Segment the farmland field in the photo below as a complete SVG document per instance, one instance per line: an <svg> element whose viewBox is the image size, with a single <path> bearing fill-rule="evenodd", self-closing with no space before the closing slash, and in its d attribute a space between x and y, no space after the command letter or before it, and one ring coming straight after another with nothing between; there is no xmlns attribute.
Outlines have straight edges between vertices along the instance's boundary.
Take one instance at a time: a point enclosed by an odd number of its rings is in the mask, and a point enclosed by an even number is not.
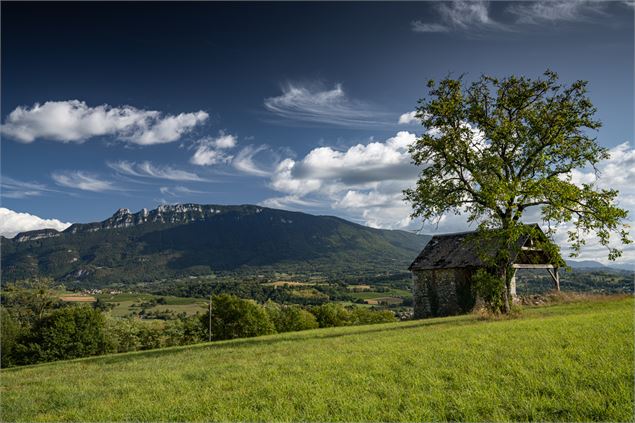
<svg viewBox="0 0 635 423"><path fill-rule="evenodd" d="M2 421L159 421L259 420L288 421L428 421L435 420L488 421L633 421L634 327L632 297L609 297L564 304L524 309L516 319L484 319L474 315L367 326L324 329L93 358L10 369L0 371L2 390Z"/></svg>

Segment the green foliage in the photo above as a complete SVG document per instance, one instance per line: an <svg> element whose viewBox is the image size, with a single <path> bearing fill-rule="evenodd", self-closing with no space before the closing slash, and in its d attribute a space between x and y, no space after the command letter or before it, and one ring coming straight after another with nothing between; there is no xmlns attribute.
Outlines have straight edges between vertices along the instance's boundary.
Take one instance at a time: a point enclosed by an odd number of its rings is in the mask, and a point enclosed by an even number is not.
<svg viewBox="0 0 635 423"><path fill-rule="evenodd" d="M4 306L0 306L0 367L5 368L14 364L14 351L21 333L21 328L19 324L8 311Z"/></svg>
<svg viewBox="0 0 635 423"><path fill-rule="evenodd" d="M351 316L351 312L341 305L333 303L329 303L311 308L311 312L315 315L320 328L343 326L350 324Z"/></svg>
<svg viewBox="0 0 635 423"><path fill-rule="evenodd" d="M56 310L36 322L22 346L21 357L24 363L35 363L45 361L61 360L101 354L105 353L108 349L105 327L105 319L99 311L87 306L75 306Z"/></svg>
<svg viewBox="0 0 635 423"><path fill-rule="evenodd" d="M483 301L488 310L494 313L504 312L504 301L503 294L505 287L504 280L499 277L490 273L485 269L478 269L472 277L472 282L476 290L477 294Z"/></svg>
<svg viewBox="0 0 635 423"><path fill-rule="evenodd" d="M427 130L409 150L416 165L425 165L415 188L405 191L405 196L413 205L413 215L428 220L437 219L447 213L467 213L469 221L479 221L483 227L508 229L517 224L528 207L540 207L543 220L552 223L571 223L573 228L568 235L574 253L579 252L589 234L595 232L601 244L609 248L609 258L614 259L620 255L620 250L608 247L611 233L617 233L622 243L629 243L628 226L624 223L628 212L616 206L617 191L602 189L593 184L575 185L571 179L571 172L578 168L593 167L608 156L608 150L598 145L587 131L599 129L601 123L594 118L596 111L586 93L586 81L577 81L569 86L559 84L557 73L546 71L543 80L512 76L502 79L484 76L466 88L461 79L445 79L437 83L429 82L429 99L421 99L417 114Z"/></svg>
<svg viewBox="0 0 635 423"><path fill-rule="evenodd" d="M212 302L212 322L211 326L212 330L212 339L217 340L251 337L275 333L275 327L264 307L252 301L241 299L233 295L223 294L222 295L214 296ZM209 312L201 317L201 321L204 326L208 327Z"/></svg>
<svg viewBox="0 0 635 423"><path fill-rule="evenodd" d="M598 421L633 422L634 342L633 298L608 298L525 310L520 318L483 321L473 315L366 326L351 326L283 334L267 337L200 345L55 363L50 365L1 371L2 421L306 421L317 422L350 421L455 421L474 422L545 421Z"/></svg>
<svg viewBox="0 0 635 423"><path fill-rule="evenodd" d="M54 309L62 307L62 302L51 293L54 286L54 282L51 278L41 277L36 277L7 284L2 291L2 302L6 308L10 308L13 316L20 324L27 325L32 325L39 319Z"/></svg>
<svg viewBox="0 0 635 423"><path fill-rule="evenodd" d="M278 333L314 329L319 327L316 317L308 311L298 306L294 305L287 306L278 304L268 301L265 305L266 310L271 319L274 324L275 328Z"/></svg>
<svg viewBox="0 0 635 423"><path fill-rule="evenodd" d="M394 322L397 320L393 312L386 310L373 310L369 308L361 307L354 307L351 312L351 316L350 321L352 325L362 325Z"/></svg>

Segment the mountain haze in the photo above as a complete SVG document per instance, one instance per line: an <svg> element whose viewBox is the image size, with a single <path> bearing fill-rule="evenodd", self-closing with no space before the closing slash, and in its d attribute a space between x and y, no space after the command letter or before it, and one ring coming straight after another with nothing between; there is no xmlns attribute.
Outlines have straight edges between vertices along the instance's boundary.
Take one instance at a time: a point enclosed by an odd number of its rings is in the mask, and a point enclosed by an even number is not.
<svg viewBox="0 0 635 423"><path fill-rule="evenodd" d="M110 283L128 283L218 272L250 272L293 269L334 275L339 273L362 274L404 271L430 237L402 231L373 229L331 216L318 216L251 205L228 206L214 205L181 204L160 206L153 210L144 209L136 213L122 208L102 222L74 224L61 232L51 229L23 232L10 239L2 237L3 282L39 275L51 276L59 280L81 281L93 286Z"/></svg>

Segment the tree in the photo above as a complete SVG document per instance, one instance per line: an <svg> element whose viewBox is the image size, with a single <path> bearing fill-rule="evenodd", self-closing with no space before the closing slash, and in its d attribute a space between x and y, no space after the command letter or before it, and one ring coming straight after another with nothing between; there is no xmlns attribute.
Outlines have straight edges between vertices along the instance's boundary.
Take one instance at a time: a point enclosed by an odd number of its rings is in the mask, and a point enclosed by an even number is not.
<svg viewBox="0 0 635 423"><path fill-rule="evenodd" d="M315 315L320 328L350 325L351 313L347 309L340 304L332 303L327 303L322 305L311 308L311 313Z"/></svg>
<svg viewBox="0 0 635 423"><path fill-rule="evenodd" d="M103 354L108 350L108 342L106 334L104 317L99 311L87 306L72 306L56 310L40 319L35 324L31 332L23 342L20 358L24 364L67 359Z"/></svg>
<svg viewBox="0 0 635 423"><path fill-rule="evenodd" d="M251 337L275 333L275 327L268 314L262 306L252 301L241 299L233 295L224 294L212 297L212 335L214 340L230 339L237 338ZM208 324L209 312L201 316L201 321L206 327Z"/></svg>
<svg viewBox="0 0 635 423"><path fill-rule="evenodd" d="M410 148L413 163L424 167L414 188L404 191L405 198L412 204L414 216L433 223L447 213L466 214L469 222L478 222L482 235L488 230L504 241L492 260L497 276L505 280L504 289L505 310L509 311L510 256L519 238L534 230L520 220L528 211L539 207L542 219L552 228L557 224L569 224L568 239L572 248L572 256L578 255L587 237L594 233L602 246L608 247L608 258L613 260L622 254L619 249L609 245L611 234L616 233L623 244L630 243L626 223L627 211L616 206L617 190L602 189L593 183L574 183L571 173L576 169L588 167L598 172L596 164L609 157L608 150L598 145L591 133L602 125L594 116L596 111L586 93L587 81L577 81L568 86L559 83L556 72L546 71L541 79L512 76L500 79L484 75L467 87L462 78L428 82L429 97L420 100L416 115L427 130ZM558 249L553 245L547 245L550 254L555 257Z"/></svg>
<svg viewBox="0 0 635 423"><path fill-rule="evenodd" d="M280 333L292 331L298 331L318 328L319 325L315 316L311 313L299 306L295 305L280 305L269 300L265 305L265 309L275 326L276 331Z"/></svg>

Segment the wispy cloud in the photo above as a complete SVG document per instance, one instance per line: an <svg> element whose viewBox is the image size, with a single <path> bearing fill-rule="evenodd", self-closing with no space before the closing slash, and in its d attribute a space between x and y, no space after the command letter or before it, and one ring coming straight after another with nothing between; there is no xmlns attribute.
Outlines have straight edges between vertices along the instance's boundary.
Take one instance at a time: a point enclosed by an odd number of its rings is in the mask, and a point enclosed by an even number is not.
<svg viewBox="0 0 635 423"><path fill-rule="evenodd" d="M337 84L331 89L290 83L282 87L282 94L278 96L264 99L264 106L270 112L287 121L295 121L312 123L354 127L363 126L384 125L387 121L388 114L379 110L368 103L350 98L344 90L341 84Z"/></svg>
<svg viewBox="0 0 635 423"><path fill-rule="evenodd" d="M11 238L21 232L50 228L61 231L67 228L71 223L61 221L57 219L44 219L31 214L18 212L5 208L0 208L0 235Z"/></svg>
<svg viewBox="0 0 635 423"><path fill-rule="evenodd" d="M608 2L596 1L586 1L554 0L552 1L521 2L510 5L507 9L508 12L517 16L516 23L523 24L530 24L553 23L566 21L573 22L580 22L589 21L596 17L604 15Z"/></svg>
<svg viewBox="0 0 635 423"><path fill-rule="evenodd" d="M174 197L180 197L190 195L202 194L206 194L206 192L191 189L187 187L183 186L179 186L169 187L164 186L159 189L160 193L164 195L168 195Z"/></svg>
<svg viewBox="0 0 635 423"><path fill-rule="evenodd" d="M483 1L459 1L438 3L437 10L439 17L439 22L424 22L417 20L411 22L411 29L415 32L442 32L457 31L480 30L490 30L494 29L499 30L508 29L507 26L493 19L490 15L489 2Z"/></svg>
<svg viewBox="0 0 635 423"><path fill-rule="evenodd" d="M425 23L419 20L411 21L411 27L412 31L417 32L449 32L450 28L445 25L437 23Z"/></svg>
<svg viewBox="0 0 635 423"><path fill-rule="evenodd" d="M76 100L50 101L41 104L37 103L30 107L18 107L9 114L0 128L2 134L24 143L30 143L38 139L57 141L65 143L72 142L81 143L91 138L101 136L112 136L123 141L140 145L147 145L167 143L177 141L185 134L208 119L208 114L203 111L174 115L164 114L158 111L148 111L130 106L112 107L108 105L89 107L85 102Z"/></svg>
<svg viewBox="0 0 635 423"><path fill-rule="evenodd" d="M29 182L17 180L6 176L2 176L0 183L2 190L2 197L17 199L36 197L48 192L58 192L43 184L36 182Z"/></svg>
<svg viewBox="0 0 635 423"><path fill-rule="evenodd" d="M111 162L107 162L107 165L112 169L121 174L129 176L148 178L154 178L178 181L204 181L206 180L195 173L173 168L170 166L165 166L155 165L149 161L137 162L120 160L122 161Z"/></svg>
<svg viewBox="0 0 635 423"><path fill-rule="evenodd" d="M236 155L232 161L234 168L240 171L251 175L264 177L269 176L271 172L256 164L253 158L258 154L268 150L267 145L255 146L250 145L245 147Z"/></svg>
<svg viewBox="0 0 635 423"><path fill-rule="evenodd" d="M119 189L110 181L103 180L94 174L82 171L62 171L58 172L55 172L51 175L53 180L59 185L62 186L82 190L96 192L100 192Z"/></svg>

